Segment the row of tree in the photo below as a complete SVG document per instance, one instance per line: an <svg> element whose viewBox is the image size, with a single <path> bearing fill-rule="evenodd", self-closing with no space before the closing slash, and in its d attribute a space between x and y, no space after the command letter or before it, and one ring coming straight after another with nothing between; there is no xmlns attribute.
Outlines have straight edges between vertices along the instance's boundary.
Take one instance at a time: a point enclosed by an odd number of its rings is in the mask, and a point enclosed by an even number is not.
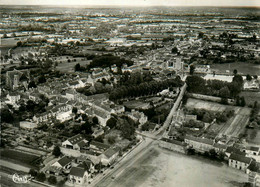
<svg viewBox="0 0 260 187"><path fill-rule="evenodd" d="M235 75L232 82L231 83L218 80L206 80L201 77L197 76L188 76L186 80L187 86L187 91L194 93L209 95L214 96L225 98L235 98L242 91L243 85L243 80L242 76L238 75Z"/></svg>
<svg viewBox="0 0 260 187"><path fill-rule="evenodd" d="M112 100L120 99L128 97L133 97L142 96L146 95L155 94L161 91L170 87L179 87L183 85L183 83L179 77L178 77L174 79L170 79L163 81L156 81L144 82L138 85L122 86L119 87L111 91L110 94L109 98Z"/></svg>

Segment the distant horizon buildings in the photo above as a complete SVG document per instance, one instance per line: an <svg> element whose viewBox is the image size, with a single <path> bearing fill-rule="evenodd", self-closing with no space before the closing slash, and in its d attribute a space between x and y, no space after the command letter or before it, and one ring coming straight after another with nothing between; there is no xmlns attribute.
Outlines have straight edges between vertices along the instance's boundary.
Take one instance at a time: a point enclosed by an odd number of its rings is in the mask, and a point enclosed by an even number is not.
<svg viewBox="0 0 260 187"><path fill-rule="evenodd" d="M90 0L86 1L82 0L76 0L72 1L68 0L55 0L57 1L51 0L11 0L13 1L0 0L0 5L43 5L66 6L119 6L197 6L201 7L201 6L224 7L260 7L260 2L256 0L252 0L248 1L244 0L220 0L216 1L212 0L202 0L198 1L194 0L185 1L181 0L142 0L143 1L137 0L128 1L118 0L112 0L108 1L104 0Z"/></svg>

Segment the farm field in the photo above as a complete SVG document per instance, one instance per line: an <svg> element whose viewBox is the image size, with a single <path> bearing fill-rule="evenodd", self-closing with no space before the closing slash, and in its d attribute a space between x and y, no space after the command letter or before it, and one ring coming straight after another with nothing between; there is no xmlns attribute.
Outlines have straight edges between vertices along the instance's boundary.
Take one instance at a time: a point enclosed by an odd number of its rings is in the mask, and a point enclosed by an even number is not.
<svg viewBox="0 0 260 187"><path fill-rule="evenodd" d="M18 151L6 149L0 152L1 156L1 159L11 161L15 163L22 164L22 165L25 164L27 166L35 166L35 162L39 159L39 157L34 155L28 154Z"/></svg>
<svg viewBox="0 0 260 187"><path fill-rule="evenodd" d="M220 136L223 135L230 137L234 137L238 138L239 134L244 130L249 120L249 115L244 114L241 109L240 113L234 116L228 120L220 131L219 134Z"/></svg>
<svg viewBox="0 0 260 187"><path fill-rule="evenodd" d="M239 74L240 73L246 75L246 74L255 75L259 75L260 67L260 65L249 63L240 62L236 62L234 63L216 64L212 64L211 67L212 71L216 71L216 74L221 73L226 73L226 70L229 70L232 75L234 69L237 69Z"/></svg>

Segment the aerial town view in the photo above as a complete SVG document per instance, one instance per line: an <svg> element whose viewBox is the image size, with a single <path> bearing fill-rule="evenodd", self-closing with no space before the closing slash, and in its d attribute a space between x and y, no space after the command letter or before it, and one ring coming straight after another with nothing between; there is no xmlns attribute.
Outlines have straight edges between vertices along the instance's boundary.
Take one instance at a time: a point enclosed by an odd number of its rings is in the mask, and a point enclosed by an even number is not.
<svg viewBox="0 0 260 187"><path fill-rule="evenodd" d="M113 4L96 3L84 4L80 0L68 1L38 0L22 0L6 1L0 0L0 67L1 71L0 166L0 187L49 187L53 186L76 187L88 186L93 187L260 187L260 8L260 3L255 0L248 1L238 0L214 1L223 3L228 2L238 6L216 4L209 6L201 0L201 4L181 4L182 0L176 0L178 6L170 6L173 0L169 0L161 6L154 3L160 0L146 0L138 7L138 1L126 2L115 0Z"/></svg>

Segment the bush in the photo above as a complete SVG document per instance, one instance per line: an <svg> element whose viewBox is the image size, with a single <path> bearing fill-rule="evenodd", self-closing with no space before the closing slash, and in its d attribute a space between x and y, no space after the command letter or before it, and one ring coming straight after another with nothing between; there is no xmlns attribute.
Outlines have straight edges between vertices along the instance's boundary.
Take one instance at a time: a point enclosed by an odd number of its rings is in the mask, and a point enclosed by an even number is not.
<svg viewBox="0 0 260 187"><path fill-rule="evenodd" d="M48 178L48 182L51 184L55 185L57 182L57 180L55 176L51 176Z"/></svg>
<svg viewBox="0 0 260 187"><path fill-rule="evenodd" d="M36 181L37 180L41 182L44 182L46 179L46 177L44 173L42 172L40 173L38 173L36 177Z"/></svg>
<svg viewBox="0 0 260 187"><path fill-rule="evenodd" d="M114 144L116 141L116 137L114 136L110 136L109 138L108 136L108 141L110 144Z"/></svg>

